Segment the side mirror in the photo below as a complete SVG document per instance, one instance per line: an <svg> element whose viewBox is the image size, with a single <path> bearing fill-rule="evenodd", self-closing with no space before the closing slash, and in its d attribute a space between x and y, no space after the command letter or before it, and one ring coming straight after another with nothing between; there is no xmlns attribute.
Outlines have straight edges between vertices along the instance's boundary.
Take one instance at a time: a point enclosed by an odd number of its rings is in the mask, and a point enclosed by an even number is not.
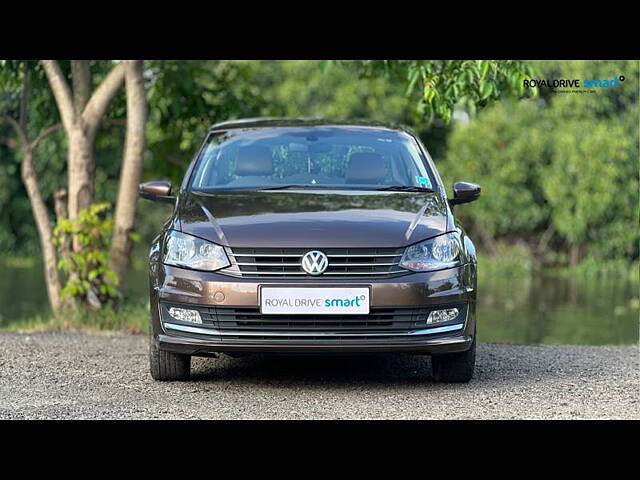
<svg viewBox="0 0 640 480"><path fill-rule="evenodd" d="M479 198L481 191L481 187L477 184L466 182L456 182L453 186L454 198L448 200L451 206L452 205L467 203L477 200Z"/></svg>
<svg viewBox="0 0 640 480"><path fill-rule="evenodd" d="M175 203L176 197L171 195L172 186L170 182L166 181L148 181L139 185L139 195L143 198L154 201L171 203Z"/></svg>

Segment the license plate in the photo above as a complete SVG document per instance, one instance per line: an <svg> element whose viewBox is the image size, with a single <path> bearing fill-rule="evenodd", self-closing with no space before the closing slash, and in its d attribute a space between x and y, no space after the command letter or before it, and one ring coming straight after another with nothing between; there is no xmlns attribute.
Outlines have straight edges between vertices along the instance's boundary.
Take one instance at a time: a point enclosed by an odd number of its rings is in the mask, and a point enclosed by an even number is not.
<svg viewBox="0 0 640 480"><path fill-rule="evenodd" d="M266 314L316 314L320 315L339 314L369 314L370 293L368 287L346 287L342 288L308 287L297 288L293 287L261 287L261 313Z"/></svg>

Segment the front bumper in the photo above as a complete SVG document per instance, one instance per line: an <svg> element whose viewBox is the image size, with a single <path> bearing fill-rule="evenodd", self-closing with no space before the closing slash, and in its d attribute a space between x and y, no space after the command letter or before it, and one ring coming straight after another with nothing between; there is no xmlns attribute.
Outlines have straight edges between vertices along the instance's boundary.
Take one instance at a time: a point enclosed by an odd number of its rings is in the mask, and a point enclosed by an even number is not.
<svg viewBox="0 0 640 480"><path fill-rule="evenodd" d="M391 320L386 327L368 328L368 318L353 328L349 328L351 318L340 319L340 328L324 328L321 321L312 330L295 327L295 319L284 327L280 324L272 329L265 327L273 317L258 317L259 297L259 285L276 284L296 285L289 280L266 281L234 278L210 272L200 272L160 265L161 275L155 276L161 281L151 287L152 315L152 329L155 341L160 349L184 354L205 356L220 352L291 353L342 353L403 352L432 354L465 351L471 346L475 329L475 266L468 265L436 272L414 273L400 277L367 281L347 279L341 281L313 279L312 285L325 286L359 286L365 284L371 287L371 316L386 314ZM195 308L211 313L212 320L205 325L189 324L173 320L166 312L169 305ZM433 308L462 307L461 318L443 324L425 325L422 315ZM228 326L241 324L221 321L228 318L228 311L234 312L233 321L239 318L265 320L259 328L244 327L235 329ZM236 312L252 315L240 317Z"/></svg>
<svg viewBox="0 0 640 480"><path fill-rule="evenodd" d="M292 341L281 344L276 344L272 342L258 343L244 343L231 344L171 335L160 334L155 338L156 344L160 349L173 352L197 356L207 356L217 353L238 353L242 352L259 353L379 353L393 353L439 354L465 351L469 349L473 340L473 336L461 335L449 336L409 343L384 343L376 344L372 343L360 344L346 343L342 344L310 343L303 344Z"/></svg>

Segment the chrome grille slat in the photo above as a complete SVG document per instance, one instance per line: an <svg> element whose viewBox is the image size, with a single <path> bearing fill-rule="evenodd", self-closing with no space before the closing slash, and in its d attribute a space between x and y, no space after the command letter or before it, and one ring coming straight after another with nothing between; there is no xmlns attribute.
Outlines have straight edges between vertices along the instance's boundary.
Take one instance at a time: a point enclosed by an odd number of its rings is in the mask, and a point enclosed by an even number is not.
<svg viewBox="0 0 640 480"><path fill-rule="evenodd" d="M293 254L233 254L235 258L236 257L298 257L298 258L302 256L303 255Z"/></svg>
<svg viewBox="0 0 640 480"><path fill-rule="evenodd" d="M402 253L397 254L376 255L366 254L327 254L327 257L331 258L334 257L338 258L347 257L401 257ZM276 254L278 253L270 254L245 254L233 253L233 257L301 257L303 254Z"/></svg>
<svg viewBox="0 0 640 480"><path fill-rule="evenodd" d="M396 276L407 274L411 272L398 266L404 251L404 248L319 248L329 258L329 265L324 273L318 276L312 276L303 271L301 264L303 255L312 248L231 248L227 247L226 250L232 265L220 271L221 273L239 277L256 278L264 277L271 278L294 276L298 278L320 279L328 277L347 277L352 276L358 278Z"/></svg>
<svg viewBox="0 0 640 480"><path fill-rule="evenodd" d="M249 262L237 262L236 264L240 266L258 266L262 267L265 266L294 267L298 267L302 264L297 263L259 262L255 263ZM393 266L398 265L399 261L394 263L335 263L331 265L335 266L362 267L366 267Z"/></svg>
<svg viewBox="0 0 640 480"><path fill-rule="evenodd" d="M236 264L240 266L278 266L282 267L286 266L293 267L297 266L298 268L301 264L299 263L283 263L273 262L275 263L267 262L257 262L259 263L251 262L237 262Z"/></svg>
<svg viewBox="0 0 640 480"><path fill-rule="evenodd" d="M270 344L275 344L278 338L287 342L294 339L305 338L312 341L323 340L334 340L357 339L366 341L370 344L373 340L378 339L383 340L389 338L430 335L455 331L462 330L464 326L462 323L458 324L408 331L358 332L345 332L339 331L333 332L307 331L303 332L279 331L224 331L195 327L188 325L176 324L168 322L164 322L164 327L173 330L191 333L226 337L225 341L231 337L244 342L248 338L252 337L258 340L268 340Z"/></svg>
<svg viewBox="0 0 640 480"><path fill-rule="evenodd" d="M381 272L325 272L321 277L339 275L386 275L402 273L410 273L405 270L397 270L399 271ZM308 275L304 272L279 272L257 271L254 272L250 271L241 271L242 277L249 276L272 275L290 276L288 275ZM319 277L311 277L317 280Z"/></svg>

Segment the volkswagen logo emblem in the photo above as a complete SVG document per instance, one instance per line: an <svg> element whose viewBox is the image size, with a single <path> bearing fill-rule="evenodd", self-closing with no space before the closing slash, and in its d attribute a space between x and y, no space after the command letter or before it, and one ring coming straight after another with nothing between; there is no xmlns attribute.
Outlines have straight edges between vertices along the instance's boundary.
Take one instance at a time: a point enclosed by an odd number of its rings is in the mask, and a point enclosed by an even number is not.
<svg viewBox="0 0 640 480"><path fill-rule="evenodd" d="M309 274L314 275L319 275L323 273L327 268L329 262L327 257L324 253L320 251L314 250L315 251L310 251L304 254L302 258L302 266L303 270Z"/></svg>

